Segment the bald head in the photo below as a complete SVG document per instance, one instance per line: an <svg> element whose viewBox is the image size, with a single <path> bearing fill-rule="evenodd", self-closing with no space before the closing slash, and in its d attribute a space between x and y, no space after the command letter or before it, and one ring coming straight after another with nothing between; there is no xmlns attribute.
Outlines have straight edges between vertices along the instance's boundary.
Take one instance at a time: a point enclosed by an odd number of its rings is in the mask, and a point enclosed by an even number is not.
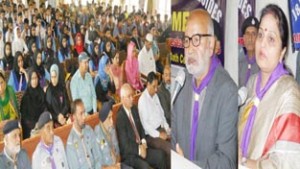
<svg viewBox="0 0 300 169"><path fill-rule="evenodd" d="M133 103L133 91L131 86L129 85L131 84L126 83L122 85L120 90L121 102L125 108L126 107L128 109L130 109L132 107Z"/></svg>
<svg viewBox="0 0 300 169"><path fill-rule="evenodd" d="M213 22L210 15L206 10L201 9L197 9L192 11L191 11L187 21L187 24L189 24L189 22L193 21L193 24L197 23L203 27L205 33L209 34L214 35Z"/></svg>

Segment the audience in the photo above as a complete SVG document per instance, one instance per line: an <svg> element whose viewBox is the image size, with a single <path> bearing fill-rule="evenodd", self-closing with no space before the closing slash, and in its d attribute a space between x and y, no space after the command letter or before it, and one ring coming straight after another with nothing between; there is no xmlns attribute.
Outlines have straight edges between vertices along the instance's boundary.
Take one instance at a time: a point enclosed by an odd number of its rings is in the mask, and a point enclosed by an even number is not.
<svg viewBox="0 0 300 169"><path fill-rule="evenodd" d="M104 4L97 4L90 7L91 14L82 7L67 6L59 5L56 9L49 6L46 10L43 3L37 9L35 3L30 0L28 8L24 7L21 2L17 6L10 2L11 6L8 8L6 3L0 1L0 20L2 21L0 37L0 68L5 71L0 76L0 109L1 113L0 120L0 131L10 118L17 119L21 122L23 139L27 139L35 133L40 134L41 138L32 161L33 168L40 168L46 162L49 167L80 168L80 158L76 160L79 164L66 162L75 155L74 146L70 149L67 141L67 158L63 161L64 156L59 139L53 135L53 128L73 122L73 127L77 122L76 128L82 128L83 135L88 134L85 125L81 124L84 118L73 115L69 118L70 108L70 101L81 99L81 106L84 117L97 112L97 99L104 103L114 98L118 103L122 84L128 82L133 85L136 91L143 91L143 85L140 76L137 56L143 47L145 35L142 28L141 16L147 16L142 10L130 14L114 6L114 10L110 7L105 8ZM88 159L83 166L110 168L131 168L121 161L118 151L113 151L119 145L115 144L109 151L116 153L111 162L107 162L107 150L103 151L101 146L86 158L90 158L92 154L95 161ZM144 144L141 148L143 151L141 155L152 166L165 169L164 153L159 150L152 150ZM111 131L111 124L112 114L110 113L103 122L104 126L103 131ZM89 136L95 133L91 132L86 139L88 143L93 139ZM118 144L116 133L111 138ZM128 49L125 56L119 54ZM22 149L16 158L22 157ZM120 66L125 58L124 69ZM41 126L39 118L45 120ZM71 131L69 138L74 139ZM46 111L50 111L45 115L40 115ZM17 94L17 99L15 92L24 91ZM59 153L55 151L58 145ZM32 168L26 165L22 165L26 168ZM142 162L141 165L149 166ZM146 30L150 30L147 24ZM20 109L17 102L20 101ZM66 77L64 72L68 72ZM0 132L0 142L2 137ZM74 145L78 145L71 141Z"/></svg>

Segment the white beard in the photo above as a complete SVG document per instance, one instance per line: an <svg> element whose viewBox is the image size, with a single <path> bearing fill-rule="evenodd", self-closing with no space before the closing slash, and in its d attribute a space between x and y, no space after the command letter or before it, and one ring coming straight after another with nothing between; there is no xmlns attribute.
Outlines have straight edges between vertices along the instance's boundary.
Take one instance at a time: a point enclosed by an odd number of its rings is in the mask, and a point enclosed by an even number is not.
<svg viewBox="0 0 300 169"><path fill-rule="evenodd" d="M21 148L19 144L18 146L14 146L12 149L12 151L14 154L18 154L19 153Z"/></svg>
<svg viewBox="0 0 300 169"><path fill-rule="evenodd" d="M194 77L198 77L202 75L205 69L205 67L198 66L194 65L190 65L186 64L186 67L189 73L193 75Z"/></svg>

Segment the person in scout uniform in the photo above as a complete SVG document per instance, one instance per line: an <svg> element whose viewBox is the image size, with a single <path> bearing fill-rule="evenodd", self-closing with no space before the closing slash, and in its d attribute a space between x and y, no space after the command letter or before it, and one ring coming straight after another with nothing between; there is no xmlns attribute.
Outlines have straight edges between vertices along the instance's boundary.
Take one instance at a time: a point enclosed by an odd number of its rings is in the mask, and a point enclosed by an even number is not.
<svg viewBox="0 0 300 169"><path fill-rule="evenodd" d="M74 120L73 125L67 140L66 151L67 155L67 159L69 163L69 167L72 169L100 169L102 166L100 154L98 150L95 136L93 131L90 126L85 124L85 108L83 103L81 99L76 99L71 105L71 115Z"/></svg>
<svg viewBox="0 0 300 169"><path fill-rule="evenodd" d="M44 111L39 118L37 125L40 132L41 139L36 148L33 154L32 161L32 168L35 169L42 169L40 168L47 169L69 169L65 151L64 146L62 141L59 137L54 135L53 124L53 120L52 116L48 111Z"/></svg>
<svg viewBox="0 0 300 169"><path fill-rule="evenodd" d="M132 168L124 164L125 163L120 164L120 154L119 149L118 142L115 129L113 125L112 116L112 107L114 103L115 103L113 99L108 100L110 101L104 102L104 103L100 112L99 113L99 120L100 120L99 124L95 127L95 131L96 139L100 154L101 154L101 161L103 166L102 169L111 167L117 168L128 169L132 169Z"/></svg>
<svg viewBox="0 0 300 169"><path fill-rule="evenodd" d="M23 149L21 149L21 140L20 136L21 132L20 128L21 129L19 121L15 120L10 120L5 124L3 129L4 137L4 147L3 151L0 155L0 169L31 169L31 165L26 151Z"/></svg>

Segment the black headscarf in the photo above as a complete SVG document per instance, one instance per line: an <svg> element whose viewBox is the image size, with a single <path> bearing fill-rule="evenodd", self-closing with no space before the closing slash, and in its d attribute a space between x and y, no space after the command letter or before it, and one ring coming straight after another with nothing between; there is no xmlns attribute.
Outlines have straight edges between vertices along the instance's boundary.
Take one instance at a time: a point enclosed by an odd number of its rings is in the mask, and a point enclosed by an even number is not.
<svg viewBox="0 0 300 169"><path fill-rule="evenodd" d="M68 44L68 37L65 35L64 34L60 43L60 49L61 53L63 56L64 57L68 56L70 49L69 51ZM67 41L67 45L65 48L62 43L63 39L66 39Z"/></svg>
<svg viewBox="0 0 300 169"><path fill-rule="evenodd" d="M12 54L12 47L10 42L6 42L4 48L4 54L6 61L7 64L6 67L8 70L12 70L14 61L14 58ZM6 49L5 51L6 47L6 46L10 46L11 53L8 55L6 53Z"/></svg>
<svg viewBox="0 0 300 169"><path fill-rule="evenodd" d="M44 110L46 105L45 104L45 94L43 90L40 86L39 81L39 76L37 84L38 83L36 88L34 88L31 86L31 82L33 73L37 73L38 72L34 69L31 69L28 74L28 83L27 88L22 99L21 108L22 117L24 117L27 119L31 119L35 122L37 121L40 115Z"/></svg>
<svg viewBox="0 0 300 169"><path fill-rule="evenodd" d="M23 68L24 66L24 58L21 52L19 51L17 52L16 53L14 58L13 69L15 72L15 74L18 80L20 79L20 74L21 76L20 71L18 64L18 58L21 57L22 57L23 63ZM22 75L24 76L23 73Z"/></svg>
<svg viewBox="0 0 300 169"><path fill-rule="evenodd" d="M43 63L42 61L40 65L37 65L37 58L38 54L42 54L42 52L38 50L34 53L33 60L34 64L33 62L33 68L37 71L39 78L44 77L45 75L45 69L43 65Z"/></svg>

